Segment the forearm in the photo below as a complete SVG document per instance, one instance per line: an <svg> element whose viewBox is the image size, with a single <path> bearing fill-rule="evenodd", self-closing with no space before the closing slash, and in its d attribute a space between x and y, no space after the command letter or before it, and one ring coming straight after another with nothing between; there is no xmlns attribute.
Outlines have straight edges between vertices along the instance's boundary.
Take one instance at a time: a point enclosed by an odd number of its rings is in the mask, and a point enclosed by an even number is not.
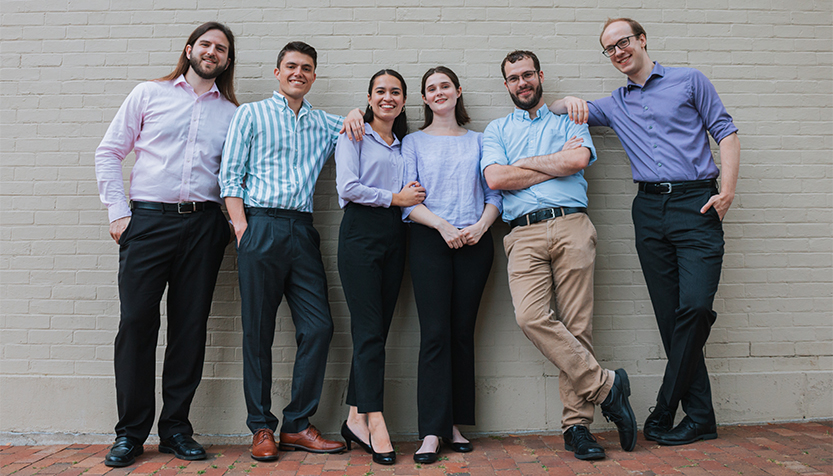
<svg viewBox="0 0 833 476"><path fill-rule="evenodd" d="M584 169L588 165L591 154L589 149L585 147L581 147L577 149L564 150L551 154L524 158L519 160L513 164L514 166L532 170L555 177L563 177L572 175Z"/></svg>
<svg viewBox="0 0 833 476"><path fill-rule="evenodd" d="M739 138L735 132L722 140L719 145L721 164L721 193L727 193L734 197L739 172L740 152L741 148Z"/></svg>
<svg viewBox="0 0 833 476"><path fill-rule="evenodd" d="M498 217L500 213L499 209L494 205L490 204L486 204L484 208L483 212L478 222L484 229L488 229L494 222Z"/></svg>
<svg viewBox="0 0 833 476"><path fill-rule="evenodd" d="M554 176L530 169L518 167L510 165L491 164L484 171L484 176L489 187L493 190L520 190L554 178Z"/></svg>
<svg viewBox="0 0 833 476"><path fill-rule="evenodd" d="M241 228L245 228L247 225L247 221L245 213L245 209L243 199L238 197L225 197L224 199L226 207L233 225L236 231Z"/></svg>
<svg viewBox="0 0 833 476"><path fill-rule="evenodd" d="M447 224L447 221L438 216L432 212L423 204L418 204L410 213L407 218L415 222L434 229L439 229L443 224Z"/></svg>

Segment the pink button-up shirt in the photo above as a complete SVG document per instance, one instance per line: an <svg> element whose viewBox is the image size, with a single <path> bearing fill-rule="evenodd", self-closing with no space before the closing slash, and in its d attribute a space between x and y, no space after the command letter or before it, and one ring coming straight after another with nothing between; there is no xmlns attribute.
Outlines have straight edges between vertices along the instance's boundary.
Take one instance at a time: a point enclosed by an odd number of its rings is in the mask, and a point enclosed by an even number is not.
<svg viewBox="0 0 833 476"><path fill-rule="evenodd" d="M170 203L211 201L222 203L218 178L221 155L228 127L236 109L235 105L223 97L215 85L199 97L181 75L174 81L150 81L137 85L118 110L95 154L96 174L101 200L107 207L110 222L131 215L124 189L122 174L122 161L134 149L136 158L130 181L130 196L132 200Z"/></svg>

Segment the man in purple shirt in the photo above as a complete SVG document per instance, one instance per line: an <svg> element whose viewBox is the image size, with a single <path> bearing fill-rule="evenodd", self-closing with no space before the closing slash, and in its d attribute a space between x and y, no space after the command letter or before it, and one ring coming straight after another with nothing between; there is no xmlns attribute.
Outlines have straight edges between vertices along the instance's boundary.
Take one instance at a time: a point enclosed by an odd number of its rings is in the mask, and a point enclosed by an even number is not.
<svg viewBox="0 0 833 476"><path fill-rule="evenodd" d="M611 96L590 102L568 97L553 104L554 113L567 113L577 122L614 128L630 160L634 179L639 189L632 208L637 250L668 360L656 405L645 422L643 431L646 439L666 445L680 445L717 437L715 417L703 349L716 318L713 302L719 281L724 250L722 220L733 201L739 168L740 146L736 128L709 80L699 71L689 68L667 68L650 60L647 51L647 35L641 25L632 19L621 18L607 20L600 38L604 56L609 57L613 66L628 77L627 85L614 91ZM708 133L719 143L722 171L721 189L718 193L716 178L720 173L711 154ZM676 409L681 404L686 416L677 426L673 426Z"/></svg>
<svg viewBox="0 0 833 476"><path fill-rule="evenodd" d="M160 302L167 287L167 335L162 377L162 408L158 423L159 451L187 460L205 459L206 451L192 438L193 428L188 418L190 405L202 375L208 317L220 263L232 232L222 211L218 175L225 134L238 104L233 91L234 57L234 36L225 25L210 21L196 28L187 41L176 68L168 76L137 85L119 109L95 154L96 174L102 202L108 207L110 235L119 246L118 282L120 305L120 323L114 346L115 379L118 413L115 442L105 457L105 465L113 467L130 466L141 453L154 420L157 340L160 326ZM130 202L125 195L121 164L132 149L136 161L131 173Z"/></svg>

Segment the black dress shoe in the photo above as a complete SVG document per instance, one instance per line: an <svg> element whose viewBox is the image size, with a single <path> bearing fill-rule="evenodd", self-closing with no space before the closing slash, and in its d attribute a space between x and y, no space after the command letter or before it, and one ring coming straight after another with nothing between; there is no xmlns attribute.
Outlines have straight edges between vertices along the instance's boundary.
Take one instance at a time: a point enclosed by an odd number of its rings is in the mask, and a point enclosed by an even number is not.
<svg viewBox="0 0 833 476"><path fill-rule="evenodd" d="M161 453L175 454L177 458L191 461L205 459L206 455L205 449L189 435L179 433L171 436L160 441L158 449Z"/></svg>
<svg viewBox="0 0 833 476"><path fill-rule="evenodd" d="M443 442L448 446L454 451L460 453L465 453L472 452L474 448L471 442L466 442L456 443L449 439L443 437Z"/></svg>
<svg viewBox="0 0 833 476"><path fill-rule="evenodd" d="M613 422L617 427L621 446L624 451L632 451L635 447L637 436L637 426L635 416L631 407L628 397L631 394L628 376L624 369L617 369L615 372L615 379L609 394L601 405L602 413L607 420Z"/></svg>
<svg viewBox="0 0 833 476"><path fill-rule="evenodd" d="M686 416L678 425L671 430L657 436L656 442L662 445L667 445L672 446L689 444L701 440L709 440L718 438L715 423L701 424L694 422L690 417Z"/></svg>
<svg viewBox="0 0 833 476"><path fill-rule="evenodd" d="M117 437L105 458L105 465L109 467L124 467L134 464L135 458L143 453L143 445L128 436Z"/></svg>
<svg viewBox="0 0 833 476"><path fill-rule="evenodd" d="M438 441L437 447L434 452L420 453L415 453L413 458L416 463L423 464L432 464L438 460L442 445L442 443Z"/></svg>
<svg viewBox="0 0 833 476"><path fill-rule="evenodd" d="M591 433L587 427L580 425L574 425L564 432L565 449L574 452L575 457L581 460L592 460L605 458L605 452L602 446L598 444L596 439Z"/></svg>
<svg viewBox="0 0 833 476"><path fill-rule="evenodd" d="M347 424L347 421L344 421L341 430L341 434L344 440L348 450L352 450L352 442L356 443L363 449L368 453L372 453L370 445L364 442L356 435L352 431Z"/></svg>
<svg viewBox="0 0 833 476"><path fill-rule="evenodd" d="M372 442L370 446L372 457L372 461L379 464L386 465L394 465L396 461L396 455L395 450L390 452L380 453L375 452L372 447Z"/></svg>
<svg viewBox="0 0 833 476"><path fill-rule="evenodd" d="M663 405L658 402L656 406L651 409L651 413L646 420L643 429L644 438L649 441L655 441L661 435L671 430L673 426L674 418L674 412L668 409Z"/></svg>

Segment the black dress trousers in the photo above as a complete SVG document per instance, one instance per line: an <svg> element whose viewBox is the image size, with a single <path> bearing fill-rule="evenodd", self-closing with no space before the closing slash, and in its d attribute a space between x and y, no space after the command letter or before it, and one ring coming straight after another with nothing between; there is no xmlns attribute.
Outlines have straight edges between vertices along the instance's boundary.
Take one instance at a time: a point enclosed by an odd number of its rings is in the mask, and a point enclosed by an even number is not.
<svg viewBox="0 0 833 476"><path fill-rule="evenodd" d="M163 406L158 425L159 438L166 438L178 433L193 435L193 428L188 418L190 405L202 375L208 318L217 276L230 235L229 225L219 206L188 214L136 209L120 240L120 248L118 281L121 315L114 351L115 375L119 420L115 428L117 437L126 436L145 442L154 421L156 351L160 321L160 301L167 286L167 342L162 373L162 394Z"/></svg>
<svg viewBox="0 0 833 476"><path fill-rule="evenodd" d="M715 209L711 208L703 215L699 210L717 190L692 189L665 195L651 194L640 191L633 202L632 212L636 238L636 247L653 306L662 341L668 360L657 400L673 410L681 403L686 414L697 423L709 424L715 421L710 385L703 350L716 316L713 306L721 272L724 251L723 226Z"/></svg>

